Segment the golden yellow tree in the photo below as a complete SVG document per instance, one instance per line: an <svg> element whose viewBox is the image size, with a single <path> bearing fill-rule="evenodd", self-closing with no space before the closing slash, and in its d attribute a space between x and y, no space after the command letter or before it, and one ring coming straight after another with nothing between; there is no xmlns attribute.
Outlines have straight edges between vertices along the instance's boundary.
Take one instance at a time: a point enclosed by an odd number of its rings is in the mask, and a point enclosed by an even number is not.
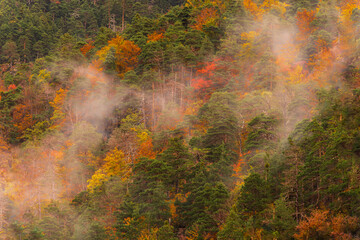
<svg viewBox="0 0 360 240"><path fill-rule="evenodd" d="M54 127L57 125L61 125L64 121L65 117L65 113L63 111L63 105L64 105L68 90L65 90L61 88L56 92L56 95L53 101L49 103L54 110L53 115L51 118L52 122L53 120Z"/></svg>
<svg viewBox="0 0 360 240"><path fill-rule="evenodd" d="M281 13L282 17L286 13L286 9L289 5L283 2L281 2L277 0L264 0L262 4L257 5L254 1L250 0L244 0L243 2L245 9L246 9L256 18L261 19L264 14L274 9Z"/></svg>
<svg viewBox="0 0 360 240"><path fill-rule="evenodd" d="M99 169L95 172L90 180L88 180L88 188L90 192L93 192L97 187L101 186L104 182L108 181L109 178L113 176L119 176L124 182L130 176L131 170L129 162L126 160L125 155L122 151L116 148L114 149L108 153L104 160L104 165Z"/></svg>

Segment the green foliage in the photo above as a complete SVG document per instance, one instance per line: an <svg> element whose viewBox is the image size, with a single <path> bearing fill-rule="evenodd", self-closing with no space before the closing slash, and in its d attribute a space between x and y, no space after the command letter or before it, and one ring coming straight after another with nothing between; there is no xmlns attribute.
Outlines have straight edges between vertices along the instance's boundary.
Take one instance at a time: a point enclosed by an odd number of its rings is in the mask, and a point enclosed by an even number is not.
<svg viewBox="0 0 360 240"><path fill-rule="evenodd" d="M73 219L71 211L63 206L59 206L59 204L55 202L51 202L45 209L47 215L39 221L38 225L41 230L42 228L43 235L45 239L58 240L63 239L70 238L72 234L72 223Z"/></svg>
<svg viewBox="0 0 360 240"><path fill-rule="evenodd" d="M222 230L219 231L218 235L218 239L223 240L227 239L231 240L242 239L244 238L244 230L243 228L244 220L242 217L242 215L237 212L236 212L235 208L232 208L227 218Z"/></svg>
<svg viewBox="0 0 360 240"><path fill-rule="evenodd" d="M270 224L272 229L273 229L273 233L272 234L279 239L291 239L294 233L295 225L296 227L296 222L292 216L294 211L283 198L280 198L274 202L275 208L275 212L274 217Z"/></svg>
<svg viewBox="0 0 360 240"><path fill-rule="evenodd" d="M224 92L217 92L212 95L208 103L205 104L199 111L199 119L208 123L210 127L204 139L204 147L208 148L212 148L220 145L225 144L226 148L233 150L236 149L239 131L238 126L238 120L236 114L238 105L234 95L230 93Z"/></svg>
<svg viewBox="0 0 360 240"><path fill-rule="evenodd" d="M311 9L317 5L318 1L319 0L291 0L289 1L291 5L291 9L290 13L296 13L297 11L301 11L303 9Z"/></svg>
<svg viewBox="0 0 360 240"><path fill-rule="evenodd" d="M244 185L241 189L239 197L236 204L236 208L241 212L245 213L247 215L255 215L261 212L266 208L266 204L269 203L269 190L267 185L265 181L257 174L252 174L244 180Z"/></svg>
<svg viewBox="0 0 360 240"><path fill-rule="evenodd" d="M26 238L29 240L39 240L44 239L44 235L41 230L37 229L39 228L34 228L34 229L30 231L29 236Z"/></svg>
<svg viewBox="0 0 360 240"><path fill-rule="evenodd" d="M245 143L245 151L253 151L257 149L270 150L273 148L277 140L276 131L276 127L279 121L273 116L267 116L263 114L256 117L251 120L248 125L249 127L249 133Z"/></svg>
<svg viewBox="0 0 360 240"><path fill-rule="evenodd" d="M225 202L228 197L228 191L224 185L220 182L214 183L210 183L200 182L199 176L198 174L194 180L191 193L187 199L186 203L178 203L178 213L180 217L178 224L179 226L189 228L192 226L198 226L200 236L204 237L207 233L214 234L218 233L217 220L217 215L221 214L224 210L224 206Z"/></svg>
<svg viewBox="0 0 360 240"><path fill-rule="evenodd" d="M51 124L47 121L42 121L44 122L39 122L34 125L33 128L29 129L31 128L26 129L23 136L22 137L27 140L33 141L37 141L42 139L42 138L47 132L50 125Z"/></svg>
<svg viewBox="0 0 360 240"><path fill-rule="evenodd" d="M90 227L90 229L88 239L97 240L101 240L106 238L107 236L106 232L102 224L95 222Z"/></svg>
<svg viewBox="0 0 360 240"><path fill-rule="evenodd" d="M163 226L160 227L157 233L157 239L160 240L176 240L174 232L174 230L173 226L170 225L168 221L166 221Z"/></svg>
<svg viewBox="0 0 360 240"><path fill-rule="evenodd" d="M19 133L17 132L16 128L12 123L12 114L14 110L15 107L21 98L21 89L19 86L18 88L11 90L3 92L0 94L1 98L0 105L0 120L2 124L1 125L1 133L9 142L14 143L18 142Z"/></svg>
<svg viewBox="0 0 360 240"><path fill-rule="evenodd" d="M258 173L253 173L246 178L239 192L235 203L230 212L223 229L219 233L219 239L247 239L257 235L259 232L263 235L262 229L267 227L264 223L266 216L266 210L273 199L270 193L271 192L269 183L263 179Z"/></svg>
<svg viewBox="0 0 360 240"><path fill-rule="evenodd" d="M277 67L275 63L276 59L275 58L272 54L271 52L266 52L261 58L254 66L255 70L254 80L253 87L256 89L261 89L272 90L275 86L277 81L276 80L276 67Z"/></svg>
<svg viewBox="0 0 360 240"><path fill-rule="evenodd" d="M338 1L296 0L278 1L206 0L202 1L164 0L21 1L3 0L0 4L0 80L0 170L2 189L13 198L13 209L0 209L0 226L6 226L6 239L171 239L291 239L304 233L313 238L360 237L354 222L360 215L360 173L360 110L358 31L359 9ZM136 64L126 67L116 65L121 59L125 66L132 56L126 56L127 46L120 50L109 46L109 41L116 37L122 41L133 41L139 48ZM325 231L313 227L317 212L313 209L329 209L335 221L328 216L321 223ZM59 201L48 201L46 190L49 185ZM77 104L88 100L91 109L80 109ZM103 96L112 103L92 104ZM113 76L121 67L125 74ZM336 83L337 88L326 87L330 83ZM293 132L289 133L296 123L301 120ZM73 197L71 208L66 204ZM17 214L17 208L26 215Z"/></svg>

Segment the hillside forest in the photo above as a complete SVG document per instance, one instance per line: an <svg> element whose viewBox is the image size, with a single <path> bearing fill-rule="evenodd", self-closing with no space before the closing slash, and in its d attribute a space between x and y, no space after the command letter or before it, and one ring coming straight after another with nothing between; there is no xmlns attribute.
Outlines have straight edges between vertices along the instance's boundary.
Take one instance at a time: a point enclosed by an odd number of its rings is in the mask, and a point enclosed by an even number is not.
<svg viewBox="0 0 360 240"><path fill-rule="evenodd" d="M360 0L58 0L0 0L0 240L7 240L212 240L238 240L333 239L339 240L360 239Z"/></svg>

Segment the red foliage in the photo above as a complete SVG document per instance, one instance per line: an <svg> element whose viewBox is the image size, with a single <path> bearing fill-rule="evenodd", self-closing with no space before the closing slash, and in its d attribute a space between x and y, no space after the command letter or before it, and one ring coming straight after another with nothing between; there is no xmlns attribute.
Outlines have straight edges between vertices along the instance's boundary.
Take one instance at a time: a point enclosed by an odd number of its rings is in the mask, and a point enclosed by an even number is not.
<svg viewBox="0 0 360 240"><path fill-rule="evenodd" d="M226 86L230 78L237 74L236 72L231 69L225 60L221 59L214 59L212 62L205 63L203 67L198 69L196 74L197 76L193 79L191 84L200 98L208 98L216 89L220 89Z"/></svg>
<svg viewBox="0 0 360 240"><path fill-rule="evenodd" d="M207 80L209 81L202 79L204 78L195 78L197 79L192 79L192 81L191 86L196 90L200 90L204 88L208 88L210 87L212 83L211 80Z"/></svg>
<svg viewBox="0 0 360 240"><path fill-rule="evenodd" d="M212 62L208 63L205 64L207 65L203 68L198 70L197 72L199 73L206 74L210 77L211 77L215 74L213 73L217 68L216 64L218 60L217 59Z"/></svg>
<svg viewBox="0 0 360 240"><path fill-rule="evenodd" d="M12 84L8 86L8 91L13 90L17 88L15 84Z"/></svg>

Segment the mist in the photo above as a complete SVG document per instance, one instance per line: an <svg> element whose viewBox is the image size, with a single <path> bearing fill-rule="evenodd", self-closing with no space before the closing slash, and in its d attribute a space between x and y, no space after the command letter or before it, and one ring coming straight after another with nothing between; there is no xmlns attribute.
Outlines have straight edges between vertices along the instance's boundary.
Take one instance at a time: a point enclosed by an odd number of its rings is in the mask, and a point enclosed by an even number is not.
<svg viewBox="0 0 360 240"><path fill-rule="evenodd" d="M216 161L207 155L212 149L205 148L206 136L215 124L228 124L227 106L234 113L236 125L233 130L237 139L229 149L237 159L230 163L221 158L230 170L236 165L240 168L237 179L219 174L216 184L221 183L229 195L222 214L210 217L222 228L244 179L259 168L259 175L267 177L265 169L270 158L282 147L289 145L288 138L299 123L306 119L311 119L319 113L319 92L325 89L336 89L340 92L354 87L345 80L344 74L349 66L358 66L358 59L354 56L358 42L349 24L352 20L346 16L347 11L344 6L322 1L313 9L295 8L287 2L271 1L235 1L233 10L229 2L218 0L210 3L191 1L164 14L160 20L148 19L138 15L128 27L122 22L121 33L104 28L96 33L87 32L80 38L64 34L56 47L52 56L35 60L27 59L26 38L21 44L10 41L2 51L8 62L9 73L1 75L2 99L14 103L1 124L0 155L0 230L7 230L21 223L29 226L49 215L48 207L55 203L68 211L74 211L74 200L99 202L119 200L106 210L106 217L91 216L88 220L82 220L83 214L77 221L75 234L79 239L82 231L90 234L92 228L86 225L92 218L107 233L114 231L115 212L129 194L134 179L127 181L139 159L153 160L164 152L173 136L179 136L186 149L197 158L186 171L195 171L195 165L203 161L205 171L213 170ZM269 140L274 140L273 148L260 145L246 153L246 141L252 129L249 123L258 116L272 117L277 124ZM177 219L175 204L180 209L192 192L199 194L193 189L178 195L177 189L161 193L169 198L165 202L171 206L171 218L180 238L193 231L198 231L196 223L182 233L183 223ZM209 102L223 110L215 113L217 122L211 122L211 114L200 116L207 108ZM116 9L109 8L109 26L120 19ZM146 225L141 233L150 235L163 225ZM106 193L105 182L115 188ZM222 146L232 143L226 136ZM164 189L159 180L157 194ZM118 220L129 224L131 217ZM83 24L89 28L95 24L90 21ZM216 97L224 97L224 102L216 102ZM114 166L127 166L119 172ZM217 233L207 233L215 239ZM79 19L72 13L73 21ZM10 98L24 92L23 96ZM14 51L21 48L21 55ZM103 192L95 192L98 186ZM329 10L332 17L326 16Z"/></svg>

